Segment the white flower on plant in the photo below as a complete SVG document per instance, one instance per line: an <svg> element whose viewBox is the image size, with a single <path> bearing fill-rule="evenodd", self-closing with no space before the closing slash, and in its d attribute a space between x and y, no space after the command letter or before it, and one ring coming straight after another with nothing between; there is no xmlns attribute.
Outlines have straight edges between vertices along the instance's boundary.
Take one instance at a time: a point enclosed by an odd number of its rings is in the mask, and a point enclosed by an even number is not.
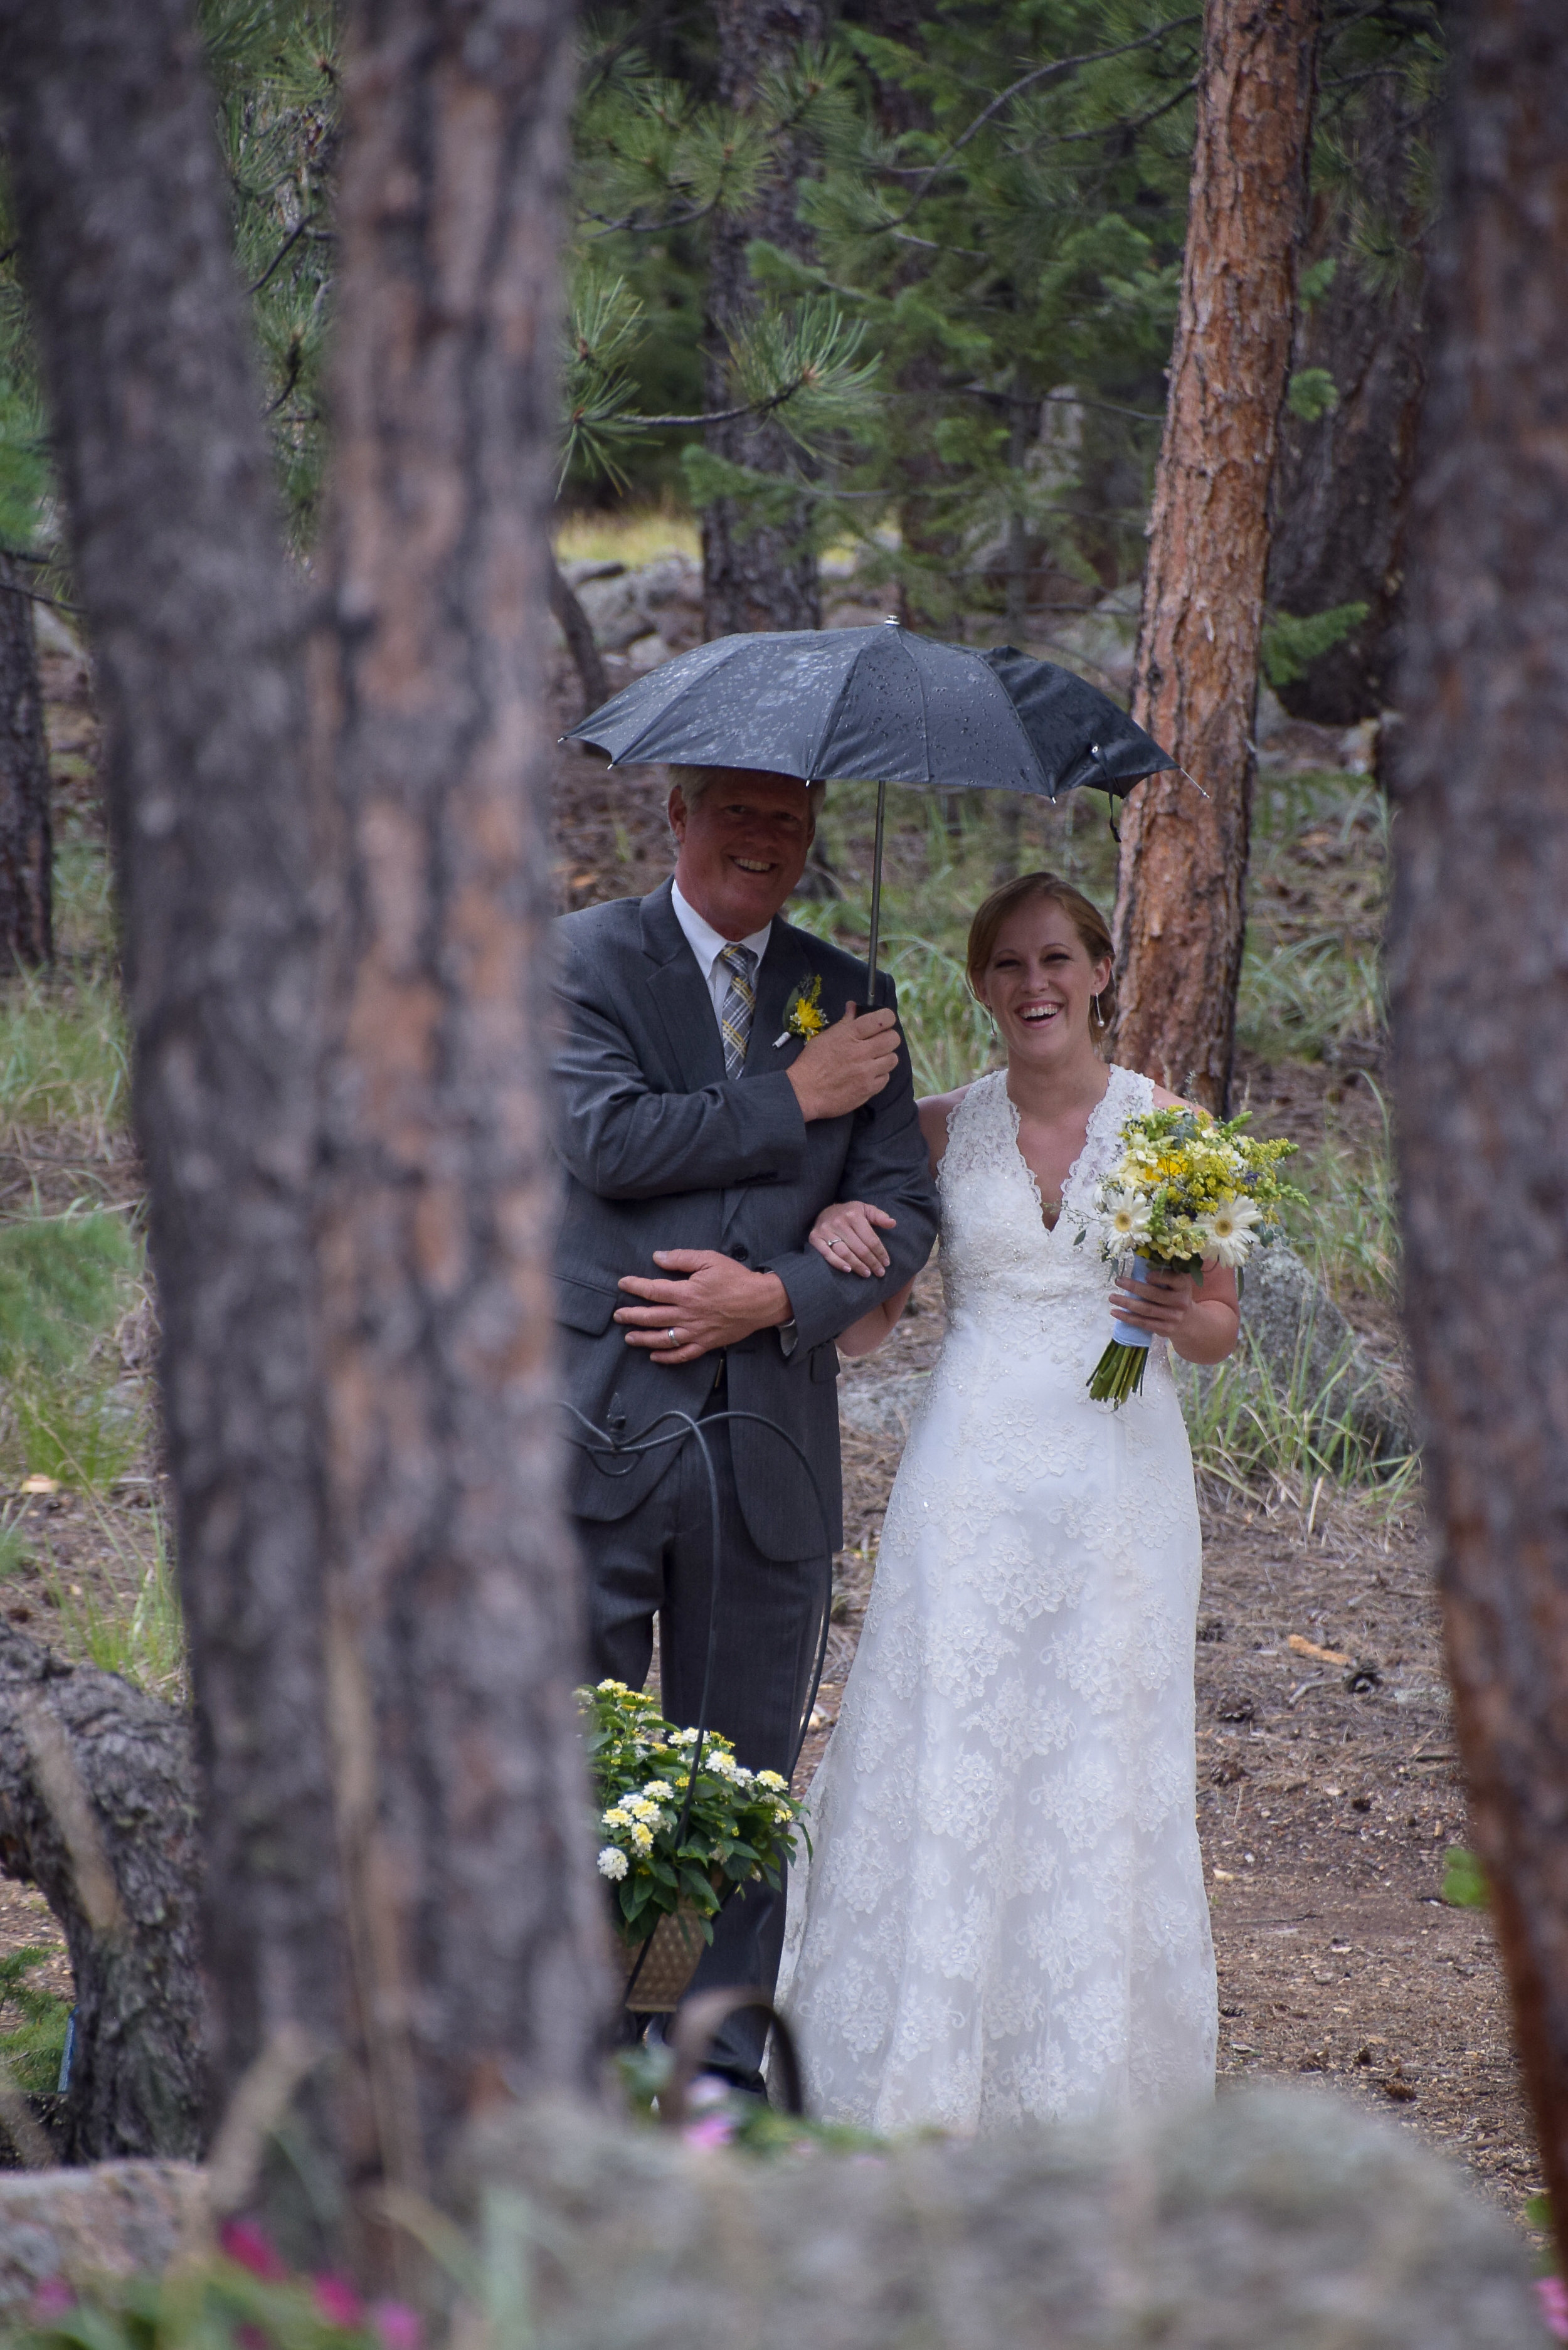
<svg viewBox="0 0 1568 2350"><path fill-rule="evenodd" d="M607 1846L599 1852L597 1858L597 1870L603 1877L614 1881L620 1881L628 1875L628 1862L626 1854L616 1846Z"/></svg>
<svg viewBox="0 0 1568 2350"><path fill-rule="evenodd" d="M756 1784L771 1793L784 1792L788 1784L784 1778L775 1772L765 1769L755 1773Z"/></svg>
<svg viewBox="0 0 1568 2350"><path fill-rule="evenodd" d="M602 1814L602 1823L606 1827L616 1828L629 1827L632 1823L630 1814L618 1804Z"/></svg>
<svg viewBox="0 0 1568 2350"><path fill-rule="evenodd" d="M790 1808L782 1804L774 1807L774 1815L775 1823L787 1825L792 1823L794 1815Z"/></svg>
<svg viewBox="0 0 1568 2350"><path fill-rule="evenodd" d="M652 1850L654 1839L652 1831L639 1821L630 1829L630 1840L635 1850L640 1855L646 1855Z"/></svg>
<svg viewBox="0 0 1568 2350"><path fill-rule="evenodd" d="M1131 1247L1147 1235L1150 1222L1150 1210L1147 1201L1119 1188L1108 1187L1101 1193L1100 1220L1106 1241L1119 1252Z"/></svg>
<svg viewBox="0 0 1568 2350"><path fill-rule="evenodd" d="M738 1776L738 1769L731 1754L722 1749L711 1752L707 1758L708 1768L716 1775L733 1783Z"/></svg>
<svg viewBox="0 0 1568 2350"><path fill-rule="evenodd" d="M657 1803L668 1800L674 1791L669 1783L659 1779L649 1780L641 1791L643 1798Z"/></svg>
<svg viewBox="0 0 1568 2350"><path fill-rule="evenodd" d="M1221 1265L1233 1266L1244 1263L1255 1242L1254 1227L1262 1220L1257 1203L1243 1196L1211 1209L1198 1230L1202 1254L1215 1258Z"/></svg>

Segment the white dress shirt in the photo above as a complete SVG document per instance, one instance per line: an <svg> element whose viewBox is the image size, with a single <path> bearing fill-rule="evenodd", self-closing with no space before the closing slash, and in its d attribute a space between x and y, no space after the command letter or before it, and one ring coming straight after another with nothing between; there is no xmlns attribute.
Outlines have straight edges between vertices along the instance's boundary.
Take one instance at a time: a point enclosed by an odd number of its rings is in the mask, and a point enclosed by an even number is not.
<svg viewBox="0 0 1568 2350"><path fill-rule="evenodd" d="M716 1020L722 1027L722 1007L732 983L732 973L719 960L725 948L732 943L708 923L685 899L677 884L672 883L672 905L677 920L697 960L708 987ZM753 982L768 942L772 926L771 921L757 931L736 942L751 951L756 959Z"/></svg>

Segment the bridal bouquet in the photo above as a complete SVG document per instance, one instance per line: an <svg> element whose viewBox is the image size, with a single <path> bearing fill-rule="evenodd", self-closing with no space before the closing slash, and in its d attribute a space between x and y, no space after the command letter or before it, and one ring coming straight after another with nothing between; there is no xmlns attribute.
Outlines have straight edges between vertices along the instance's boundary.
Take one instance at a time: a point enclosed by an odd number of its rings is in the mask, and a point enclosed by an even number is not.
<svg viewBox="0 0 1568 2350"><path fill-rule="evenodd" d="M1262 1141L1242 1133L1247 1116L1220 1122L1206 1112L1173 1107L1129 1117L1120 1128L1121 1157L1097 1187L1093 1211L1076 1238L1094 1236L1106 1261L1132 1258L1131 1279L1141 1280L1147 1263L1191 1275L1200 1286L1205 1260L1239 1268L1256 1245L1274 1236L1282 1204L1304 1196L1279 1178L1277 1163L1297 1148L1288 1140ZM1091 1398L1117 1406L1142 1388L1150 1334L1128 1329L1107 1346L1088 1382Z"/></svg>
<svg viewBox="0 0 1568 2350"><path fill-rule="evenodd" d="M753 1772L735 1762L732 1742L711 1731L702 1734L694 1786L691 1768L700 1733L665 1721L652 1697L611 1679L577 1691L603 1845L597 1858L598 1872L616 1888L621 1939L635 1948L685 1900L709 1941L723 1889L760 1877L776 1886L784 1865L794 1856L793 1831L801 1808L777 1772Z"/></svg>

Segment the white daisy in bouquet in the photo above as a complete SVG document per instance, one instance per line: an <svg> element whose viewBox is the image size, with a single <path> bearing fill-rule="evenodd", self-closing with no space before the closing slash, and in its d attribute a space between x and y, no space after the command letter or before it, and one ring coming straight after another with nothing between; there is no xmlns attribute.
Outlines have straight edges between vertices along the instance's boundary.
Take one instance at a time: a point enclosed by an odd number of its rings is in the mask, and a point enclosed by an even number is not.
<svg viewBox="0 0 1568 2350"><path fill-rule="evenodd" d="M1076 1240L1093 1239L1106 1262L1129 1261L1132 1279L1143 1278L1140 1267L1152 1263L1201 1282L1205 1262L1241 1268L1255 1247L1276 1236L1283 1203L1304 1197L1278 1176L1278 1162L1297 1148L1287 1139L1262 1141L1244 1133L1246 1116L1221 1122L1202 1110L1174 1106L1127 1118L1120 1131L1121 1156L1098 1184L1092 1210ZM1148 1333L1129 1330L1108 1344L1087 1384L1092 1398L1118 1406L1141 1388L1149 1343Z"/></svg>

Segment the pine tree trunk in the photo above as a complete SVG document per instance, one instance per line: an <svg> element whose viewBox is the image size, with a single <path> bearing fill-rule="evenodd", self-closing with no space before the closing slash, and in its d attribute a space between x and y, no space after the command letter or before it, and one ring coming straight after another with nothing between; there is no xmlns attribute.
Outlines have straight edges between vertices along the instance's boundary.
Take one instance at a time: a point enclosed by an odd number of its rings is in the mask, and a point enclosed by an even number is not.
<svg viewBox="0 0 1568 2350"><path fill-rule="evenodd" d="M1562 461L1562 419L1568 405L1568 215L1561 193L1568 133L1568 18L1554 0L1472 0L1460 23L1445 209L1434 240L1428 394L1412 512L1407 649L1400 695L1410 723L1398 764L1393 952L1396 1081L1405 1208L1407 1315L1429 1434L1426 1455L1438 1530L1448 1652L1475 1837L1485 1863L1559 2241L1568 2260L1568 476Z"/></svg>
<svg viewBox="0 0 1568 2350"><path fill-rule="evenodd" d="M373 2142L358 2150L366 2169L421 2194L442 2190L461 2129L490 2102L553 2087L588 2088L609 2002L572 1691L586 1665L570 1543L556 1494L559 1437L550 1261L557 1192L540 1104L550 1014L543 978L551 875L545 819L551 737L545 677L560 239L573 46L571 17L546 0L483 0L455 15L441 0L366 0L348 17L335 390L336 474L321 560L326 622L314 653L317 757L334 796L346 867L321 1229L327 1342L332 1531L327 1555L336 1767Z"/></svg>
<svg viewBox="0 0 1568 2350"><path fill-rule="evenodd" d="M1118 968L1117 1058L1215 1109L1227 1102L1243 934L1259 646L1268 544L1268 496L1289 359L1313 96L1320 0L1207 0L1202 73L1182 288L1149 537L1132 710L1202 789L1171 773L1149 779L1130 796L1124 828L1115 926Z"/></svg>
<svg viewBox="0 0 1568 2350"><path fill-rule="evenodd" d="M1402 255L1398 275L1369 266L1355 251L1350 218L1324 214L1304 249L1304 261L1335 263L1332 283L1297 324L1292 369L1326 370L1339 395L1334 410L1312 421L1284 411L1273 488L1267 601L1279 610L1305 617L1355 601L1368 605L1367 618L1353 634L1314 661L1302 678L1279 689L1286 711L1300 719L1345 727L1378 713L1387 702L1405 559L1405 536L1423 382L1421 206L1412 138L1422 126L1409 120L1392 75L1374 81L1352 130L1359 199L1397 224Z"/></svg>
<svg viewBox="0 0 1568 2350"><path fill-rule="evenodd" d="M200 1870L189 1725L171 1709L90 1665L73 1667L5 1625L0 1625L0 1871L40 1889L66 1936L75 1980L75 2031L60 2152L73 2163L154 2156L194 2160L203 2150L208 2101L198 1939Z"/></svg>
<svg viewBox="0 0 1568 2350"><path fill-rule="evenodd" d="M13 556L0 554L0 976L46 964L53 960L50 779L27 567Z"/></svg>
<svg viewBox="0 0 1568 2350"><path fill-rule="evenodd" d="M0 0L0 83L23 258L47 371L75 570L96 664L134 1049L134 1115L149 1184L151 1253L161 1302L162 1398L198 1715L211 2048L220 2100L281 2028L293 2024L329 2045L343 2031L335 1838L324 1728L320 1413L311 1227L320 973L298 614L286 572L243 295L231 262L228 200L198 40L186 0Z"/></svg>
<svg viewBox="0 0 1568 2350"><path fill-rule="evenodd" d="M815 554L805 542L810 509L804 498L785 524L753 527L743 501L722 498L707 506L703 515L704 634L709 639L737 632L817 628L821 619ZM798 178L806 160L803 142L784 140L751 213L717 219L711 235L708 286L706 393L710 409L726 409L735 401L726 341L758 307L746 261L746 244L759 235L790 252L807 253L810 238L794 218ZM826 23L820 0L717 0L721 100L742 112L753 103L760 76L768 66L784 61L801 43L823 40ZM787 434L775 419L742 419L707 429L708 447L727 461L771 474L788 474L799 461Z"/></svg>

